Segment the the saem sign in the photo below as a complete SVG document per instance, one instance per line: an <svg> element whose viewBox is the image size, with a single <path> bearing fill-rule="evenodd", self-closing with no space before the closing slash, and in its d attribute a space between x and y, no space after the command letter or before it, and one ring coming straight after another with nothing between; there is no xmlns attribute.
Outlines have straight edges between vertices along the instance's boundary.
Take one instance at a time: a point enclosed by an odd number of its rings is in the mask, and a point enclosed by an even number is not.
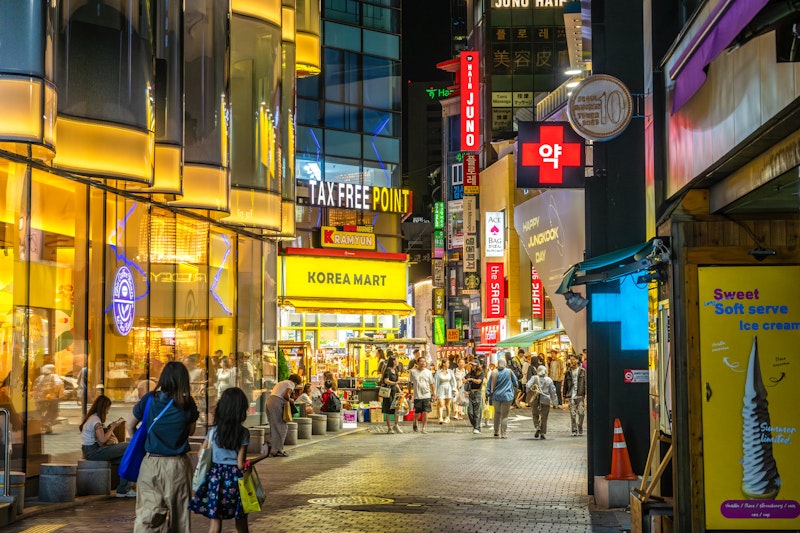
<svg viewBox="0 0 800 533"><path fill-rule="evenodd" d="M461 105L461 151L479 151L480 130L479 109L479 53L475 51L461 51L460 56L460 83Z"/></svg>
<svg viewBox="0 0 800 533"><path fill-rule="evenodd" d="M504 263L500 262L486 262L486 309L485 318L489 319L496 318L503 318L505 314L505 291L504 268Z"/></svg>

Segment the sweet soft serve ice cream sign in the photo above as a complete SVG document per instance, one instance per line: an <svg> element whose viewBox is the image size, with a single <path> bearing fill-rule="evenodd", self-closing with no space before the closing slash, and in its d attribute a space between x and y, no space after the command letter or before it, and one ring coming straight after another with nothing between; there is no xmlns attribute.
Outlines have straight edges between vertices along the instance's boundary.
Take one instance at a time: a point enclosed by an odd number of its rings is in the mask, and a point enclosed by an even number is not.
<svg viewBox="0 0 800 533"><path fill-rule="evenodd" d="M800 399L800 324L800 266L755 266L751 267L705 267L698 270L700 309L701 374L704 386L702 411L703 431L703 454L706 524L707 529L738 529L783 530L800 528L800 471L797 406Z"/></svg>

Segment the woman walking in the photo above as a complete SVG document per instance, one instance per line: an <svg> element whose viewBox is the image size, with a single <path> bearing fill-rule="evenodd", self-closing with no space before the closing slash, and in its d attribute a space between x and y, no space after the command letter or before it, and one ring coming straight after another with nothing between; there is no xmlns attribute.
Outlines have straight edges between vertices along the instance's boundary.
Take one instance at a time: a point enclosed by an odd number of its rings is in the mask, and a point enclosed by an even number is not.
<svg viewBox="0 0 800 533"><path fill-rule="evenodd" d="M453 397L456 386L455 372L449 368L449 361L445 359L441 364L435 375L435 385L436 393L439 409L439 424L447 423L451 422L450 417L452 409Z"/></svg>
<svg viewBox="0 0 800 533"><path fill-rule="evenodd" d="M118 466L121 458L124 454L128 444L118 442L114 432L117 427L125 423L125 419L121 418L105 426L106 419L112 404L111 399L104 395L100 395L95 399L80 426L82 445L82 453L85 460L94 461L108 461ZM116 492L116 497L136 497L136 493L132 488L132 482L121 477Z"/></svg>
<svg viewBox="0 0 800 533"><path fill-rule="evenodd" d="M397 361L395 357L388 357L386 361L386 365L378 385L391 387L390 397L382 399L382 412L384 415L387 427L387 433L390 434L394 433L399 434L403 433L398 424L397 416L394 409L391 407L394 398L400 391L399 384L399 374L397 370ZM394 416L394 424L392 428L391 421Z"/></svg>
<svg viewBox="0 0 800 533"><path fill-rule="evenodd" d="M134 406L132 416L127 423L128 434L132 435L140 421L147 424L148 431L145 441L146 455L142 462L137 483L135 533L160 532L166 521L169 532L190 532L190 516L188 512L188 504L191 493L192 464L187 454L190 449L188 437L193 434L199 414L194 400L191 396L188 370L181 362L171 361L164 366L155 390L148 393ZM149 403L147 420L143 420L145 406Z"/></svg>
<svg viewBox="0 0 800 533"><path fill-rule="evenodd" d="M270 429L270 437L267 454L276 457L288 457L288 455L284 450L284 443L288 430L288 424L283 420L284 404L290 401L294 388L301 384L302 380L298 374L291 374L288 379L277 383L273 388L266 402L266 408Z"/></svg>
<svg viewBox="0 0 800 533"><path fill-rule="evenodd" d="M242 425L247 417L249 402L245 393L238 386L224 390L215 410L214 417L216 425L206 444L212 448L212 465L189 503L189 509L210 519L209 533L219 533L222 528L222 520L234 519L237 533L249 533L248 516L243 510L237 481L249 471L249 463L246 458L247 448L250 442L249 430Z"/></svg>
<svg viewBox="0 0 800 533"><path fill-rule="evenodd" d="M511 404L515 396L516 388L519 386L516 377L507 367L507 361L503 357L498 357L497 365L497 369L491 372L487 385L486 392L494 408L494 437L507 438L507 428L508 416Z"/></svg>

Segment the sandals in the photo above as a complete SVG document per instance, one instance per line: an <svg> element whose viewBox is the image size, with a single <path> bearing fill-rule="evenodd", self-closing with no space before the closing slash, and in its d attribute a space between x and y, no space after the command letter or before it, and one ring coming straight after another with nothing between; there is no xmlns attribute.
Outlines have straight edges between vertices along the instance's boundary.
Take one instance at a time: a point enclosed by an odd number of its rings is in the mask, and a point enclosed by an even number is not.
<svg viewBox="0 0 800 533"><path fill-rule="evenodd" d="M271 454L271 457L288 457L288 454L284 451L278 451Z"/></svg>

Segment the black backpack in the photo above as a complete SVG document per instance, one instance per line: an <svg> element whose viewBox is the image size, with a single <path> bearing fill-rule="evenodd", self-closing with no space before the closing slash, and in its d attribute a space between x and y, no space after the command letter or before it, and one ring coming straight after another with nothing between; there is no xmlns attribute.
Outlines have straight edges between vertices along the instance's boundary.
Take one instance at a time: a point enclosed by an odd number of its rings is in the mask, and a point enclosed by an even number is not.
<svg viewBox="0 0 800 533"><path fill-rule="evenodd" d="M342 406L341 401L338 396L332 389L329 393L327 398L321 408L321 411L326 412L340 412Z"/></svg>
<svg viewBox="0 0 800 533"><path fill-rule="evenodd" d="M512 358L510 362L510 368L513 373L516 377L518 381L522 380L523 376L522 369L520 365L516 360Z"/></svg>

